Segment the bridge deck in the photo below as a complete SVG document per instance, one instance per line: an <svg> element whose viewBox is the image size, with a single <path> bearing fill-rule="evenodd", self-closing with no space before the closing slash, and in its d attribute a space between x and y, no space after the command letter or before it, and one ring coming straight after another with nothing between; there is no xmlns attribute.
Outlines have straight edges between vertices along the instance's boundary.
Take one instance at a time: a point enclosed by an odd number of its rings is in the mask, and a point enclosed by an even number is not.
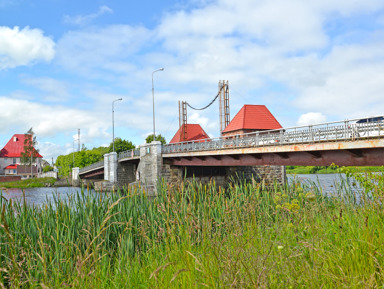
<svg viewBox="0 0 384 289"><path fill-rule="evenodd" d="M177 151L163 154L163 157L171 161L173 165L186 166L237 166L260 165L329 165L333 163L340 165L355 165L359 166L372 165L384 165L384 138L378 138L377 139L350 141L327 142L278 145L259 147L247 147L223 148L218 150L190 151Z"/></svg>

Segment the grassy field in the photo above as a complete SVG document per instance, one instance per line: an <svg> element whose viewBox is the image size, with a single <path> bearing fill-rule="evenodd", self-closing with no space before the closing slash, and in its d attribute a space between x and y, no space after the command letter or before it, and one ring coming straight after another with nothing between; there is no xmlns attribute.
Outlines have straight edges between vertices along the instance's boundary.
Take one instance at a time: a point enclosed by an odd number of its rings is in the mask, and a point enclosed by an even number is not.
<svg viewBox="0 0 384 289"><path fill-rule="evenodd" d="M38 288L263 288L384 288L384 212L382 202L384 181L382 176L368 176L376 179L359 179L367 192L356 205L356 195L346 187L341 187L338 196L327 199L317 187L306 188L294 181L290 187L268 189L263 186L239 183L231 185L227 190L216 188L215 184L204 186L194 183L184 183L177 187L161 186L158 198L150 199L140 190L109 194L78 194L65 201L58 199L41 207L28 206L0 199L2 209L0 231L0 287L11 288L27 287Z"/></svg>
<svg viewBox="0 0 384 289"><path fill-rule="evenodd" d="M57 179L53 178L31 178L33 179L28 179L12 182L0 182L0 188L23 188L40 187L53 186Z"/></svg>
<svg viewBox="0 0 384 289"><path fill-rule="evenodd" d="M286 170L287 174L329 174L338 173L341 169L335 166L286 166ZM357 173L370 172L382 172L384 171L384 167L380 166L362 166L360 167L347 167L345 168L349 171Z"/></svg>

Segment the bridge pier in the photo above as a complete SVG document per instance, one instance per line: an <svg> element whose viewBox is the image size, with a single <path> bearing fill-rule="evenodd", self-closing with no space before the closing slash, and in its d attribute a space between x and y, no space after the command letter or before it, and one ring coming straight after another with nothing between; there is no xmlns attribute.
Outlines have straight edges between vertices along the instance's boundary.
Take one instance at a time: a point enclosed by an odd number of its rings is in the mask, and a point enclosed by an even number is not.
<svg viewBox="0 0 384 289"><path fill-rule="evenodd" d="M162 145L160 141L154 141L149 144L144 144L140 146L140 160L139 164L137 168L138 173L137 177L147 193L155 195L157 194L157 187L158 181L161 177L163 161L161 149Z"/></svg>
<svg viewBox="0 0 384 289"><path fill-rule="evenodd" d="M112 153L105 154L104 157L104 180L114 184L117 182L117 153L115 152L110 152Z"/></svg>

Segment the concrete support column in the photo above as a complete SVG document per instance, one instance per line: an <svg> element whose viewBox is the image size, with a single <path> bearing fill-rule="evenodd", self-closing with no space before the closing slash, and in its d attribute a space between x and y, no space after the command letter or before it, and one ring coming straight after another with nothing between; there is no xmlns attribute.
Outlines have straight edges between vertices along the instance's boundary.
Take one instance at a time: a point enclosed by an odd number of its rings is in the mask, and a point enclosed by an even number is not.
<svg viewBox="0 0 384 289"><path fill-rule="evenodd" d="M116 183L117 181L117 153L115 152L111 152L113 153L105 154L104 157L104 180L108 181L112 183Z"/></svg>
<svg viewBox="0 0 384 289"><path fill-rule="evenodd" d="M72 168L72 181L77 181L79 178L79 172L80 168L76 167Z"/></svg>
<svg viewBox="0 0 384 289"><path fill-rule="evenodd" d="M140 162L137 169L139 174L139 179L148 193L156 195L157 193L157 187L158 181L161 176L162 164L163 161L161 151L162 146L160 141L154 141L149 144L144 144L140 146Z"/></svg>
<svg viewBox="0 0 384 289"><path fill-rule="evenodd" d="M109 169L110 171L109 162L109 154L105 154L104 157L104 179L105 181L109 181Z"/></svg>
<svg viewBox="0 0 384 289"><path fill-rule="evenodd" d="M75 186L79 186L80 182L79 174L80 168L76 167L72 168L72 186L77 187Z"/></svg>

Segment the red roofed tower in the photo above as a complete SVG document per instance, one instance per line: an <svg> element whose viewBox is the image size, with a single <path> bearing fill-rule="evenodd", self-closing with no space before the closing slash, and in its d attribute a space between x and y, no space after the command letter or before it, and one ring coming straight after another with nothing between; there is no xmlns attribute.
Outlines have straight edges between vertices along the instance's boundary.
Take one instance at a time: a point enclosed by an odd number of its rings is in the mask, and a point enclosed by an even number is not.
<svg viewBox="0 0 384 289"><path fill-rule="evenodd" d="M268 130L279 129L283 127L280 124L268 109L265 105L244 105L241 109L228 125L222 132L222 136L230 136L240 134L251 133L251 132Z"/></svg>
<svg viewBox="0 0 384 289"><path fill-rule="evenodd" d="M20 160L22 152L24 152L24 145L26 137L31 136L27 134L15 134L8 142L0 152L0 174L18 174L18 167L26 167L24 166L20 166L21 162ZM36 158L34 166L34 173L37 173L37 168L41 162L42 156L35 150L33 154ZM25 170L25 168L22 169Z"/></svg>
<svg viewBox="0 0 384 289"><path fill-rule="evenodd" d="M199 124L185 124L186 128L184 131L187 130L188 132L187 138L184 141L183 137L183 127L181 126L174 136L170 142L171 143L175 143L187 141L193 141L200 140L209 139L209 137Z"/></svg>

